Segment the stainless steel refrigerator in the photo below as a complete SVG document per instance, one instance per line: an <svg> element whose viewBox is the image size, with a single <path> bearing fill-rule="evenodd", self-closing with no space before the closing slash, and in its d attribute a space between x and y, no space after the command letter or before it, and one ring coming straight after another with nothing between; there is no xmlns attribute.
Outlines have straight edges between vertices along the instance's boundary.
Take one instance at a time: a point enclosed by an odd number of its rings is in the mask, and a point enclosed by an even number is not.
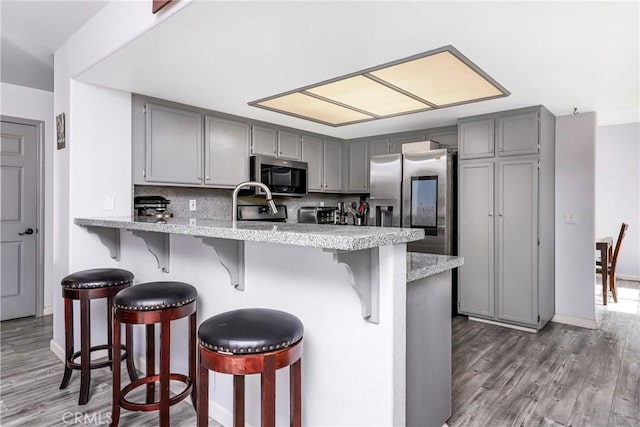
<svg viewBox="0 0 640 427"><path fill-rule="evenodd" d="M454 153L444 149L375 156L371 158L370 171L370 213L369 224L380 226L422 228L425 232L425 239L408 244L407 251L429 253L454 255L454 216Z"/></svg>

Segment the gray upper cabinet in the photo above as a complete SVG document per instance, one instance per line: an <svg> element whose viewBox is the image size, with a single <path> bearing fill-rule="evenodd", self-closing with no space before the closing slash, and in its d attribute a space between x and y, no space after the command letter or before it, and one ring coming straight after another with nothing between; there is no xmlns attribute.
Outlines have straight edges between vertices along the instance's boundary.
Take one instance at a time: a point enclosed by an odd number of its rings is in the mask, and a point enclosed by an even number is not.
<svg viewBox="0 0 640 427"><path fill-rule="evenodd" d="M497 118L496 123L497 127L496 138L496 144L498 148L498 156L504 156L534 154L538 153L539 148L538 141L538 129L539 119L538 112L531 112L522 114Z"/></svg>
<svg viewBox="0 0 640 427"><path fill-rule="evenodd" d="M459 254L465 254L465 264L459 268L459 310L464 313L476 315L492 317L494 313L494 192L494 167L493 160L482 160L478 161L461 162L459 168L459 236Z"/></svg>
<svg viewBox="0 0 640 427"><path fill-rule="evenodd" d="M464 121L459 122L458 132L459 156L460 159L488 158L494 157L494 126L495 120L492 118L480 120Z"/></svg>
<svg viewBox="0 0 640 427"><path fill-rule="evenodd" d="M498 210L497 225L497 268L498 300L497 319L526 324L534 326L538 324L538 264L537 260L538 254L538 162L536 157L529 156L524 158L512 159L498 162L497 187L497 206Z"/></svg>
<svg viewBox="0 0 640 427"><path fill-rule="evenodd" d="M323 171L323 143L322 139L314 136L304 135L302 137L302 161L307 162L308 166L307 173L307 179L308 191L323 191L323 179L322 175Z"/></svg>
<svg viewBox="0 0 640 427"><path fill-rule="evenodd" d="M278 132L278 148L277 157L296 160L301 160L301 144L300 140L301 138L299 133L292 132L288 131L280 130Z"/></svg>
<svg viewBox="0 0 640 427"><path fill-rule="evenodd" d="M278 146L277 132L275 129L266 127L259 125L252 125L252 131L251 154L256 155L264 155L273 157L277 157L277 144Z"/></svg>
<svg viewBox="0 0 640 427"><path fill-rule="evenodd" d="M145 167L144 174L146 182L185 184L199 184L203 183L202 170L202 115L195 112L147 102L145 110Z"/></svg>
<svg viewBox="0 0 640 427"><path fill-rule="evenodd" d="M413 132L394 136L390 139L390 145L389 154L397 154L402 153L402 144L410 142L418 142L426 140L426 132Z"/></svg>
<svg viewBox="0 0 640 427"><path fill-rule="evenodd" d="M458 146L458 131L457 126L450 126L447 131L443 128L436 128L432 130L428 130L427 135L427 140L438 142L440 144L440 148L445 148L456 149Z"/></svg>
<svg viewBox="0 0 640 427"><path fill-rule="evenodd" d="M390 154L390 142L388 138L382 138L378 139L373 139L368 141L369 147L369 158L373 157L373 156Z"/></svg>
<svg viewBox="0 0 640 427"><path fill-rule="evenodd" d="M247 123L240 122L209 116L205 116L205 184L218 187L233 187L242 182L249 180L249 147L250 129Z"/></svg>
<svg viewBox="0 0 640 427"><path fill-rule="evenodd" d="M342 172L343 168L342 161L342 144L340 141L332 140L324 140L323 149L323 190L330 192L342 192L343 188L343 183Z"/></svg>
<svg viewBox="0 0 640 427"><path fill-rule="evenodd" d="M354 192L368 192L369 188L369 149L368 142L364 140L349 143L348 146L349 159L348 176L348 190Z"/></svg>

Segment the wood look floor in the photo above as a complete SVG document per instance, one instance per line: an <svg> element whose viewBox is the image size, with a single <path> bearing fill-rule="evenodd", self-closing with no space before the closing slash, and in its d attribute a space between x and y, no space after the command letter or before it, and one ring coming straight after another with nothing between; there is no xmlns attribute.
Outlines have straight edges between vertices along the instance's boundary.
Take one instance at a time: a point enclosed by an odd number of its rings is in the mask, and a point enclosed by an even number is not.
<svg viewBox="0 0 640 427"><path fill-rule="evenodd" d="M470 321L460 316L453 320L453 383L452 416L448 422L449 427L492 426L640 426L640 283L618 280L618 303L613 303L609 295L609 306L603 306L601 292L596 292L598 331L552 323L536 334Z"/></svg>
<svg viewBox="0 0 640 427"><path fill-rule="evenodd" d="M550 323L538 335L470 321L460 316L453 320L453 413L448 422L449 427L492 426L640 426L640 283L618 281L619 303L602 306L600 293L596 295L599 330L592 330ZM58 390L63 370L62 363L50 352L49 343L52 337L52 316L5 321L0 324L0 426L26 426L107 425L111 405L110 371L106 368L92 371L91 401L83 407L78 407L79 372L75 372L67 390ZM184 401L171 408L172 426L195 426L195 412L190 404ZM157 414L122 411L121 426L154 426L158 424ZM78 423L72 422L76 412L85 417ZM210 425L219 426L211 419Z"/></svg>

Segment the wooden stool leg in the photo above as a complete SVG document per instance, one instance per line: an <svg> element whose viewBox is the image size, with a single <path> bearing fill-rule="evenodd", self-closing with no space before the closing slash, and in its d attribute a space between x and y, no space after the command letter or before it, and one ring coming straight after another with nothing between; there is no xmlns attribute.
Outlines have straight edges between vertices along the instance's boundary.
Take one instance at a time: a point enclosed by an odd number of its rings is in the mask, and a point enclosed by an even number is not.
<svg viewBox="0 0 640 427"><path fill-rule="evenodd" d="M113 329L112 322L113 298L110 294L107 298L107 342L108 360L112 362L109 367L113 371L113 346L112 339ZM117 351L121 351L118 348Z"/></svg>
<svg viewBox="0 0 640 427"><path fill-rule="evenodd" d="M121 352L117 350L114 354L112 374L112 398L111 425L113 427L117 427L119 423L120 407L120 401L121 383L120 376ZM116 349L120 348L121 338L121 324L115 315L115 318L113 333L113 343Z"/></svg>
<svg viewBox="0 0 640 427"><path fill-rule="evenodd" d="M170 360L171 341L170 328L170 319L168 316L165 316L161 322L160 355L160 409L160 427L170 427L169 410L169 392Z"/></svg>
<svg viewBox="0 0 640 427"><path fill-rule="evenodd" d="M614 302L617 303L617 291L616 287L615 270L611 269L609 275L609 284Z"/></svg>
<svg viewBox="0 0 640 427"><path fill-rule="evenodd" d="M131 383L139 379L135 366L133 350L133 325L129 324L125 324L125 344L127 355L127 359L126 361L128 373Z"/></svg>
<svg viewBox="0 0 640 427"><path fill-rule="evenodd" d="M146 327L146 376L149 377L155 374L155 328L154 324L147 324ZM146 403L153 403L155 399L155 382L151 382L147 384Z"/></svg>
<svg viewBox="0 0 640 427"><path fill-rule="evenodd" d="M63 378L59 388L64 389L68 386L71 376L73 370L67 365L71 360L74 348L74 335L73 312L73 300L69 298L64 298L64 312L65 334L65 368Z"/></svg>
<svg viewBox="0 0 640 427"><path fill-rule="evenodd" d="M189 377L191 381L192 388L191 395L192 403L197 412L197 397L196 364L196 360L197 354L196 345L197 333L196 314L194 313L190 315L189 344Z"/></svg>
<svg viewBox="0 0 640 427"><path fill-rule="evenodd" d="M261 395L262 427L275 427L275 387L276 373L275 364L276 360L274 355L270 355L264 357L264 370L261 376Z"/></svg>
<svg viewBox="0 0 640 427"><path fill-rule="evenodd" d="M234 375L234 381L233 385L234 395L233 401L234 411L234 427L244 427L245 423L245 383L244 376L240 375Z"/></svg>
<svg viewBox="0 0 640 427"><path fill-rule="evenodd" d="M198 427L208 427L208 414L209 382L209 371L202 363L202 350L199 351L199 372L197 388L198 397L197 410L197 423Z"/></svg>
<svg viewBox="0 0 640 427"><path fill-rule="evenodd" d="M290 427L301 427L302 412L301 395L301 358L290 367Z"/></svg>
<svg viewBox="0 0 640 427"><path fill-rule="evenodd" d="M81 331L81 356L81 385L80 390L79 405L83 405L87 403L89 399L90 377L90 348L91 344L90 339L90 300L84 293L80 298L80 303L81 323L80 327Z"/></svg>

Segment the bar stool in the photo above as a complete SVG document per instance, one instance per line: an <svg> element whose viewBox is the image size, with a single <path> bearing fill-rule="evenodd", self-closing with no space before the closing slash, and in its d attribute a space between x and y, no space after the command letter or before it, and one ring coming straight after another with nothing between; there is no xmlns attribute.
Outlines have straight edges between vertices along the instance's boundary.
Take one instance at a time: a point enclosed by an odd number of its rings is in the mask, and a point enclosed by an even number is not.
<svg viewBox="0 0 640 427"><path fill-rule="evenodd" d="M151 282L137 285L120 292L114 299L114 317L115 325L113 341L116 346L120 343L120 324L146 324L146 376L133 381L121 390L119 359L116 354L113 375L112 426L119 425L120 408L135 411L150 411L159 410L160 426L168 427L170 423L169 408L190 395L195 407L196 399L195 388L196 378L195 373L196 353L195 348L196 326L196 306L197 290L191 285L180 282ZM189 316L190 329L187 338L189 349L189 376L170 372L171 321ZM126 399L126 395L134 389L146 385L146 403L135 403ZM160 355L159 374L155 374L155 323L160 323ZM170 381L180 381L186 385L184 390L174 397L169 396ZM159 382L159 400L155 400L155 382Z"/></svg>
<svg viewBox="0 0 640 427"><path fill-rule="evenodd" d="M199 352L198 401L197 407L199 427L207 427L208 417L208 402L209 370L216 372L234 375L233 389L234 403L234 427L244 426L244 375L261 373L261 409L262 426L275 427L275 390L276 370L290 366L290 426L301 427L301 367L303 324L298 318L288 313L276 310L255 308L230 311L212 317L202 323L198 329Z"/></svg>
<svg viewBox="0 0 640 427"><path fill-rule="evenodd" d="M122 290L131 286L134 276L131 272L121 269L104 268L79 271L69 275L62 279L61 284L64 303L65 341L65 369L60 389L64 389L68 386L73 369L81 371L81 379L79 405L84 405L89 401L90 378L90 370L108 366L113 369L113 348L126 351L121 357L120 351L116 351L119 365L121 359L126 359L129 376L133 379L138 379L130 352L132 348L132 339L131 328L127 328L126 339L126 345L119 344L114 347L112 341L112 309L114 296ZM107 298L107 345L91 346L91 336L90 313L91 299ZM80 351L74 353L74 327L73 300L79 300L80 308ZM91 352L107 349L108 355L107 360L91 363ZM80 356L80 364L74 361Z"/></svg>

